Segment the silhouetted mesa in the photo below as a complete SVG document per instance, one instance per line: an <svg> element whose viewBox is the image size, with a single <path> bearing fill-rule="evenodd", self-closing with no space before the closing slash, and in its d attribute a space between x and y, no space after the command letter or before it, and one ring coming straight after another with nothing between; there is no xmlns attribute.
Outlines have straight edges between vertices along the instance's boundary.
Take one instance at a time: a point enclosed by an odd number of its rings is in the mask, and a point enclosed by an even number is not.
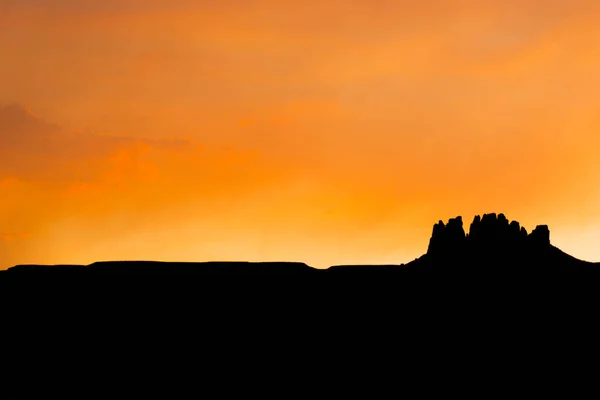
<svg viewBox="0 0 600 400"><path fill-rule="evenodd" d="M240 262L206 262L202 263L186 262L123 261L99 262L88 265L60 265L54 266L32 265L21 265L10 268L4 273L5 277L14 280L35 279L39 281L56 283L56 279L63 279L76 278L87 283L91 279L112 282L125 281L129 283L133 280L139 279L148 282L181 281L182 283L193 282L198 278L206 280L242 278L256 277L261 279L270 277L283 278L301 275L309 275L317 270L303 263L283 262L266 262L262 263Z"/></svg>

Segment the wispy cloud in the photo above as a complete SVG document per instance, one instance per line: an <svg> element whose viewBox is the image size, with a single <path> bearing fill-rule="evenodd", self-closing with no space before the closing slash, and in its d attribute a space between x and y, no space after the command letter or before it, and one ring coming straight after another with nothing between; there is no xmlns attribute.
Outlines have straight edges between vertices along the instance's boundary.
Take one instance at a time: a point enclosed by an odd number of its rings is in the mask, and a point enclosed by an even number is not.
<svg viewBox="0 0 600 400"><path fill-rule="evenodd" d="M20 105L13 104L0 108L0 179L9 177L32 181L61 182L81 182L97 180L102 174L110 158L124 151L135 152L145 148L175 149L191 145L184 141L156 141L106 135L70 132L58 126L45 122Z"/></svg>

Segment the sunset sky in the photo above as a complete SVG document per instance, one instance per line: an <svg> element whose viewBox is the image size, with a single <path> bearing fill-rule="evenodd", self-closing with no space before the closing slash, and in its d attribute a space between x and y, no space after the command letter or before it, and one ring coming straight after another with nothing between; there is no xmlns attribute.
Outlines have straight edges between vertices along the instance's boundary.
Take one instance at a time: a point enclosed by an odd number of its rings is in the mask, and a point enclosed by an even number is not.
<svg viewBox="0 0 600 400"><path fill-rule="evenodd" d="M462 214L468 226L475 214L502 212L531 230L538 224L550 225L552 244L581 259L600 262L600 0L295 0L0 0L0 270L21 263L89 263L100 260L146 259L172 261L300 261L316 267L348 263L404 263L425 253L434 222Z"/></svg>

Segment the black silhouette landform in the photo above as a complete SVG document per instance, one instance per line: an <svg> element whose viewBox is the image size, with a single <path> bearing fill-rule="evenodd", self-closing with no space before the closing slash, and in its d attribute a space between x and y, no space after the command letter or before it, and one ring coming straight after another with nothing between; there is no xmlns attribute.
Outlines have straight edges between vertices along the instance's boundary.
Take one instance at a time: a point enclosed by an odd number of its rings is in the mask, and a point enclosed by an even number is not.
<svg viewBox="0 0 600 400"><path fill-rule="evenodd" d="M428 371L436 357L444 359L444 349L456 349L444 365L465 372L453 361L465 359L465 348L489 356L489 348L500 353L536 344L553 358L556 343L577 343L588 328L564 320L580 313L580 320L595 324L600 295L595 277L600 265L579 260L551 245L548 226L537 226L531 233L502 215L489 214L475 218L466 234L461 216L435 224L426 254L408 264L371 266L349 265L317 269L302 263L251 263L235 262L173 263L141 261L95 263L87 266L16 266L0 273L0 322L9 339L4 340L3 361L22 376L12 398L44 398L50 393L85 393L110 388L111 397L121 392L122 381L134 386L135 399L141 391L155 392L155 382L164 382L164 374L175 368L178 383L168 387L169 393L181 387L180 375L191 374L187 379L197 391L213 381L213 376L187 366L191 363L214 373L219 391L236 387L245 391L252 385L241 384L244 378L270 387L280 374L296 381L288 387L301 388L315 377L305 373L306 366L319 367L324 359L361 371L388 363L378 361L360 362L361 355L380 355L387 360L401 360L409 370L423 362L417 373L430 379ZM44 375L58 370L57 389L35 383L30 372L35 366ZM550 327L527 337L527 328L544 320L551 321ZM556 335L560 324L578 337L570 341ZM335 370L327 360L322 376L329 380ZM76 392L74 382L87 382L84 392ZM479 361L472 364L489 374ZM28 395L37 388L44 396ZM142 376L141 381L131 380L136 373ZM68 373L60 365L68 365Z"/></svg>
<svg viewBox="0 0 600 400"><path fill-rule="evenodd" d="M146 281L191 283L208 282L220 280L245 281L255 278L285 280L354 277L370 277L382 275L407 275L425 273L446 276L466 275L471 277L482 276L493 277L539 275L562 272L594 272L600 270L600 264L583 261L565 253L551 244L549 227L545 225L539 225L530 233L516 221L509 222L504 214L491 213L475 217L466 234L461 216L434 225L432 234L426 254L406 264L394 265L340 265L322 269L313 268L303 263L285 262L209 262L197 263L134 261L99 262L88 265L58 265L54 266L32 265L19 265L0 272L0 281L20 284L36 282L63 282L76 281L89 284L95 280L116 282L137 279Z"/></svg>

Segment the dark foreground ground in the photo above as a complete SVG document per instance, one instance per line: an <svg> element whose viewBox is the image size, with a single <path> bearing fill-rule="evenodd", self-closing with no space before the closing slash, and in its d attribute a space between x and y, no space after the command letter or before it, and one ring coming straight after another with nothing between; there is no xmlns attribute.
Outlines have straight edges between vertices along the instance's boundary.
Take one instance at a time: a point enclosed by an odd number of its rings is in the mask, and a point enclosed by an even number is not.
<svg viewBox="0 0 600 400"><path fill-rule="evenodd" d="M467 236L459 218L435 225L427 253L409 264L384 266L335 266L322 271L300 263L195 263L107 262L81 266L19 266L0 272L0 297L1 357L6 385L0 385L0 399L89 398L318 397L374 397L380 388L397 395L418 394L515 394L506 388L536 383L535 394L565 378L565 373L595 362L600 301L600 265L575 259L550 244L548 228L539 227L529 234L498 215L475 220ZM533 378L542 371L546 375L542 383ZM560 370L558 379L549 378Z"/></svg>

